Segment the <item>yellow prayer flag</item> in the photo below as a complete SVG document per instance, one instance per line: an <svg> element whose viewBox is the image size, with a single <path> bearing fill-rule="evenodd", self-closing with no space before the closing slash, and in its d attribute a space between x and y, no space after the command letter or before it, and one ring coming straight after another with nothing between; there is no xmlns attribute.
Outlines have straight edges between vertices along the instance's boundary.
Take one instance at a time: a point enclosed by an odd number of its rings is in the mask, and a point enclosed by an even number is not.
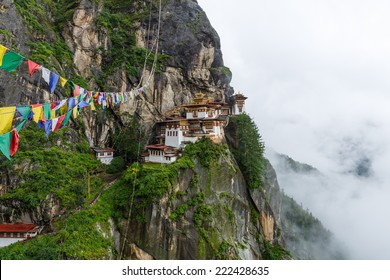
<svg viewBox="0 0 390 280"><path fill-rule="evenodd" d="M73 109L73 117L76 118L78 117L78 106L76 105Z"/></svg>
<svg viewBox="0 0 390 280"><path fill-rule="evenodd" d="M90 107L92 111L96 111L96 108L93 100L91 100L90 105Z"/></svg>
<svg viewBox="0 0 390 280"><path fill-rule="evenodd" d="M65 104L65 105L60 108L60 112L62 116L63 115L67 113L68 111L68 103Z"/></svg>
<svg viewBox="0 0 390 280"><path fill-rule="evenodd" d="M17 107L3 107L5 108L0 108L0 135L3 134L8 133L11 129L12 123L14 116L16 108Z"/></svg>
<svg viewBox="0 0 390 280"><path fill-rule="evenodd" d="M56 117L56 110L51 110L51 119L57 118Z"/></svg>
<svg viewBox="0 0 390 280"><path fill-rule="evenodd" d="M3 58L7 49L7 48L0 44L0 66L2 66L3 60Z"/></svg>
<svg viewBox="0 0 390 280"><path fill-rule="evenodd" d="M68 80L62 77L61 76L59 80L61 87L64 87Z"/></svg>
<svg viewBox="0 0 390 280"><path fill-rule="evenodd" d="M32 106L32 112L34 113L33 118L34 122L38 123L41 119L42 121L43 109L42 105L38 106Z"/></svg>

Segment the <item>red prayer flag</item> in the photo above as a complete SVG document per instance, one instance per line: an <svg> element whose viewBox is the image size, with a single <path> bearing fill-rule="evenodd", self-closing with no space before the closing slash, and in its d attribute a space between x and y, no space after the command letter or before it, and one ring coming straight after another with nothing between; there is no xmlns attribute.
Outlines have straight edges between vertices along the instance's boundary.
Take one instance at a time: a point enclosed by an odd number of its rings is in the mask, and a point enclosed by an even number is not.
<svg viewBox="0 0 390 280"><path fill-rule="evenodd" d="M16 129L14 128L12 131L11 141L10 146L10 156L12 156L17 152L18 148L19 139L19 135Z"/></svg>
<svg viewBox="0 0 390 280"><path fill-rule="evenodd" d="M56 125L53 131L55 132L56 131L59 129L63 121L66 116L66 114L65 114L61 116L60 116Z"/></svg>
<svg viewBox="0 0 390 280"><path fill-rule="evenodd" d="M40 65L30 60L28 60L28 67L29 75L32 76L32 74L36 71L40 69Z"/></svg>
<svg viewBox="0 0 390 280"><path fill-rule="evenodd" d="M53 110L57 105L57 101L53 101L51 104L51 105L50 109Z"/></svg>
<svg viewBox="0 0 390 280"><path fill-rule="evenodd" d="M78 85L74 85L74 97L78 97L80 94L80 87Z"/></svg>

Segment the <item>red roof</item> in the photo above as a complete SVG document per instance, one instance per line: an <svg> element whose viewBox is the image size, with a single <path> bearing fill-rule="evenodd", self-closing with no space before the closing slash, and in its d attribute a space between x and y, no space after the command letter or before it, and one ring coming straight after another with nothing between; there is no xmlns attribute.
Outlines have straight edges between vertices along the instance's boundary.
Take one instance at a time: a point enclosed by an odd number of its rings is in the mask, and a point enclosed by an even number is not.
<svg viewBox="0 0 390 280"><path fill-rule="evenodd" d="M172 148L169 146L161 145L157 145L157 144L155 145L149 145L145 147L148 149L154 149L163 150L168 148Z"/></svg>
<svg viewBox="0 0 390 280"><path fill-rule="evenodd" d="M38 227L34 224L0 224L0 232L5 233L21 233L32 232L36 232L35 228Z"/></svg>

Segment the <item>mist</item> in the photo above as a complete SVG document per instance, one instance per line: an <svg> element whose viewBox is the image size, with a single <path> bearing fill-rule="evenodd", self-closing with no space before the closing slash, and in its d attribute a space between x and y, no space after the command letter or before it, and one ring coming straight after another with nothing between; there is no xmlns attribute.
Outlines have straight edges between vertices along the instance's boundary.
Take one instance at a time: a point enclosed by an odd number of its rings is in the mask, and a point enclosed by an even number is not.
<svg viewBox="0 0 390 280"><path fill-rule="evenodd" d="M225 65L229 67L233 74L232 86L249 97L246 111L255 119L267 149L267 155L276 169L280 185L285 191L322 221L348 249L352 259L390 259L390 243L386 240L390 234L389 216L390 212L390 174L388 170L390 162L390 33L387 29L390 24L389 10L390 2L382 0L364 1L300 0L251 1L215 0L211 1L197 0L220 36ZM272 155L274 151L285 154L300 162L310 164L319 170L321 174L298 174L282 167Z"/></svg>

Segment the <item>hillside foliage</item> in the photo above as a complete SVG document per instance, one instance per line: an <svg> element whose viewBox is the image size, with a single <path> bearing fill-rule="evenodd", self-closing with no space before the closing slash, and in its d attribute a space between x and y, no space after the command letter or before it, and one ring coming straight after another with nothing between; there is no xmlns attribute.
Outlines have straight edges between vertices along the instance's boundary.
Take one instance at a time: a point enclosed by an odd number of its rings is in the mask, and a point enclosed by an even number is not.
<svg viewBox="0 0 390 280"><path fill-rule="evenodd" d="M265 147L260 134L256 125L249 115L245 114L242 114L230 117L227 129L229 146L240 168L243 173L249 187L252 189L260 188L263 184L263 176L265 168L264 157L264 151Z"/></svg>

